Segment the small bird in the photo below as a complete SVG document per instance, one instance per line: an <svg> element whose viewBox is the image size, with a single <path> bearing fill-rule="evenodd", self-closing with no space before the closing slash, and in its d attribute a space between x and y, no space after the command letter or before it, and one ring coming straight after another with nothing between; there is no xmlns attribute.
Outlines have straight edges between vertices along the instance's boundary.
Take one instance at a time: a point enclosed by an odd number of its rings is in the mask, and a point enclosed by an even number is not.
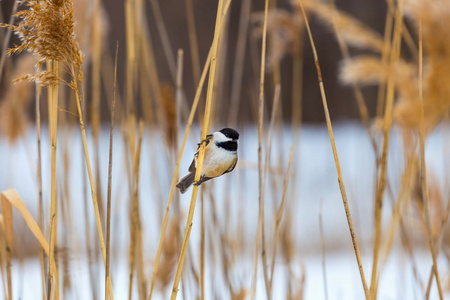
<svg viewBox="0 0 450 300"><path fill-rule="evenodd" d="M192 184L199 185L204 182L211 179L233 171L238 160L237 150L238 146L239 133L235 130L230 128L224 128L219 131L206 136L207 140L201 141L206 143L204 160L202 169L202 173L199 181L194 183L195 171L196 173L197 162L201 143L199 144L193 160L189 168L189 173L179 180L176 186L183 195Z"/></svg>

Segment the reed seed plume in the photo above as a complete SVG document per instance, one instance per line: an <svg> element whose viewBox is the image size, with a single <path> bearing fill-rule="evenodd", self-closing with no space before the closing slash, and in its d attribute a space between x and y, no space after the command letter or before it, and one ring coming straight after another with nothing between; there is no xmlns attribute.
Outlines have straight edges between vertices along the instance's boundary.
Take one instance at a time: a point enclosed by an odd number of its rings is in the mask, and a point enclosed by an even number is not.
<svg viewBox="0 0 450 300"><path fill-rule="evenodd" d="M450 17L450 0L440 0L431 2L423 0L405 1L405 13L417 28L420 20L422 20L424 37L423 41L424 47L424 129L426 135L432 131L448 112L450 108L450 87L447 83L450 79L450 41L446 22ZM376 84L387 81L388 76L392 75L395 86L397 97L393 110L393 122L405 129L418 129L421 114L417 79L418 65L417 61L407 61L401 59L393 65L384 65L381 58L374 56L363 56L343 61L341 66L340 77L343 82L347 84L357 83L362 84ZM327 12L327 8L321 8L321 4L308 7L318 14L331 18L331 12ZM366 28L362 23L355 23L351 26L362 30ZM341 12L335 14L344 16ZM354 42L348 41L354 46Z"/></svg>
<svg viewBox="0 0 450 300"><path fill-rule="evenodd" d="M268 72L275 66L287 55L298 56L301 51L302 45L302 38L304 26L304 19L298 14L294 14L282 9L271 9L268 13L267 27L268 39L267 62ZM252 14L252 20L254 24L253 35L256 38L261 38L263 31L264 12L260 12Z"/></svg>
<svg viewBox="0 0 450 300"><path fill-rule="evenodd" d="M375 51L381 53L383 49L383 39L381 35L355 18L344 12L337 10L331 5L324 4L318 1L303 1L306 10L314 14L323 22L333 30L333 26L336 26L343 40L349 44L356 47ZM296 5L299 2L294 1Z"/></svg>
<svg viewBox="0 0 450 300"><path fill-rule="evenodd" d="M161 87L161 96L160 94L161 102L160 100L162 110L164 115L164 119L163 117L165 128L164 132L167 145L172 149L175 147L176 143L177 121L177 117L176 100L174 91L172 86L168 83L163 83Z"/></svg>
<svg viewBox="0 0 450 300"><path fill-rule="evenodd" d="M16 16L19 21L19 25L2 24L2 26L9 28L20 38L21 44L9 49L7 54L16 54L27 51L37 56L38 61L36 65L39 71L37 74L23 75L16 80L30 80L38 82L45 86L59 84L60 78L53 73L42 69L46 61L55 61L62 62L69 71L71 64L75 65L77 71L76 78L81 81L83 75L81 68L83 57L78 44L75 38L74 29L73 5L71 0L51 0L33 1L27 0L22 3L28 8L17 13Z"/></svg>
<svg viewBox="0 0 450 300"><path fill-rule="evenodd" d="M392 71L394 74L394 82L398 90L402 90L403 94L413 94L418 92L416 87L417 83L416 77L417 71L413 65L401 60L392 68L388 65L383 63L379 57L370 55L365 55L342 61L340 71L340 79L343 83L348 84L355 83L365 85L377 84L379 82L387 80Z"/></svg>
<svg viewBox="0 0 450 300"><path fill-rule="evenodd" d="M25 82L19 82L13 85L8 85L4 95L1 97L3 98L0 102L0 130L12 143L25 132L28 126L29 121L29 117L27 114L27 108L29 107L33 92L34 85L32 83L24 81ZM14 79L22 74L26 74L33 73L34 67L36 61L34 57L30 55L24 55L17 61L17 65L13 75Z"/></svg>

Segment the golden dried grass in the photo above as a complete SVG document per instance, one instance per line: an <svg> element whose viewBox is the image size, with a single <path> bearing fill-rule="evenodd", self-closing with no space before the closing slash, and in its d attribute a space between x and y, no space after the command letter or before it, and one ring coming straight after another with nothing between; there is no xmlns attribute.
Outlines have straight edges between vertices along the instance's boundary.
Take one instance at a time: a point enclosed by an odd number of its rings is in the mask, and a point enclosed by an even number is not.
<svg viewBox="0 0 450 300"><path fill-rule="evenodd" d="M424 102L424 131L427 136L445 116L448 112L450 107L450 88L447 83L450 79L450 72L448 72L450 64L450 45L446 20L450 17L450 12L447 0L431 1L405 1L405 15L409 17L417 29L419 20L422 20L424 37L423 41L424 49L424 75L423 80ZM418 69L418 64L416 60L407 61L401 59L394 64L383 64L382 59L375 56L363 56L344 61L341 68L340 77L344 83L377 84L386 81L389 72L394 72L395 88L398 94L393 110L393 122L405 129L418 129L420 117L420 106L417 77ZM362 24L354 23L354 27L366 28ZM312 5L310 9L320 14L319 10ZM336 11L336 15L341 16L342 12ZM354 46L354 41L347 41ZM381 52L381 48L373 49Z"/></svg>
<svg viewBox="0 0 450 300"><path fill-rule="evenodd" d="M16 16L19 21L19 25L2 24L2 26L9 28L17 34L21 40L21 44L9 49L7 54L16 54L27 51L36 55L38 60L37 63L38 73L21 76L16 80L33 80L45 86L58 84L60 78L51 72L41 70L47 61L55 61L62 62L70 72L70 65L75 65L77 72L77 79L82 81L82 76L81 65L84 60L74 33L74 23L73 6L72 1L52 0L44 0L42 1L24 1L24 5L28 8L17 13Z"/></svg>

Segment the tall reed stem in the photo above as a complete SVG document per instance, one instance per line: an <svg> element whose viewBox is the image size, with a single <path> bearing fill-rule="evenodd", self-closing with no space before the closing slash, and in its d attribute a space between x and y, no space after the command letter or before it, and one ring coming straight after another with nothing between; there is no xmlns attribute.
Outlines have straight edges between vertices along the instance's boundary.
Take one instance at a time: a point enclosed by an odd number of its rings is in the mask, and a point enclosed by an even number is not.
<svg viewBox="0 0 450 300"><path fill-rule="evenodd" d="M49 299L57 298L57 294L56 292L57 288L55 283L56 281L54 271L55 267L55 249L57 230L57 207L56 172L56 165L57 161L56 159L57 141L58 107L58 86L50 86L48 95L49 99L50 123L51 156L51 196L50 219L50 234L49 239L50 243L49 258L49 280L48 287ZM54 61L46 63L50 70L56 74L58 71L58 63Z"/></svg>
<svg viewBox="0 0 450 300"><path fill-rule="evenodd" d="M393 72L390 72L391 76L389 76L387 84L387 90L385 111L384 118L384 125L383 148L380 163L380 175L376 193L375 206L375 228L372 271L370 288L370 292L372 299L376 299L378 282L378 269L379 253L382 230L381 226L383 201L384 193L387 182L386 178L388 153L390 136L390 131L392 123L392 113L395 91ZM403 21L402 3L399 1L395 17L395 21L393 41L393 46L391 47L390 60L390 66L394 66L398 60L400 52L401 42L401 36Z"/></svg>
<svg viewBox="0 0 450 300"><path fill-rule="evenodd" d="M116 51L114 67L113 95L111 107L111 113L110 136L109 154L108 177L107 204L107 220L106 233L107 231L106 240L106 255L105 278L105 300L108 300L109 292L110 288L112 291L110 276L110 239L111 211L111 198L112 176L112 165L113 143L114 120L115 118L116 91L117 85L117 64L118 56L119 42L117 42L116 47Z"/></svg>
<svg viewBox="0 0 450 300"><path fill-rule="evenodd" d="M260 75L259 97L258 112L258 146L257 150L258 156L258 173L259 195L259 211L258 226L261 233L261 253L265 287L268 299L271 299L267 265L266 247L265 238L264 195L262 157L262 137L264 109L264 90L265 70L267 35L267 24L269 0L265 0L264 18L262 40L261 52ZM254 284L257 274L257 265L254 268L255 272L253 275L254 277ZM260 244L257 241L257 250ZM256 284L252 287L256 289ZM257 258L254 262L257 264Z"/></svg>
<svg viewBox="0 0 450 300"><path fill-rule="evenodd" d="M309 24L303 5L302 0L298 0L305 22L310 42L314 57L322 100L329 135L337 172L339 186L347 219L353 246L358 266L366 300L371 299L370 296L365 277L362 263L358 244L348 202L339 161L332 128L323 82L319 61Z"/></svg>
<svg viewBox="0 0 450 300"><path fill-rule="evenodd" d="M159 264L161 256L162 250L163 245L168 222L170 208L174 197L175 187L176 183L178 179L179 169L184 151L187 139L190 131L197 107L200 99L201 93L206 76L207 72L209 69L211 58L211 51L210 51L207 58L194 99L188 119L187 124L184 135L183 141L178 155L177 162L172 179L171 187L169 193L168 199L161 227L159 242L153 267L153 273L151 282L150 293L148 299L149 300L152 298L153 292L155 286L157 273L159 268Z"/></svg>
<svg viewBox="0 0 450 300"><path fill-rule="evenodd" d="M428 189L426 169L425 153L424 130L424 111L423 88L423 42L422 19L419 23L419 93L420 109L419 132L419 139L420 161L421 170L420 174L422 187L422 196L424 208L428 241L433 263L433 271L435 275L439 296L440 300L444 299L437 265L437 260L434 242L434 239L431 227L429 194ZM429 289L427 289L426 298L429 299Z"/></svg>
<svg viewBox="0 0 450 300"><path fill-rule="evenodd" d="M209 79L207 92L204 118L201 139L202 141L206 139L206 136L209 130L210 117L213 97L217 58L218 48L218 43L222 30L222 22L230 4L230 0L224 5L224 0L219 0L216 19L214 38L211 49L211 62ZM186 254L191 230L198 190L198 186L196 184L193 188L184 237L181 250L179 261L178 263L171 295L171 300L175 300L178 292L178 288ZM205 144L201 142L195 175L195 183L200 180L202 170L205 151Z"/></svg>
<svg viewBox="0 0 450 300"><path fill-rule="evenodd" d="M97 198L95 190L95 184L93 176L89 153L85 128L83 116L83 112L81 106L82 102L78 87L76 80L77 78L77 74L75 71L75 67L71 64L71 73L73 80L72 87L75 93L76 99L77 109L79 120L81 134L86 165L90 185L91 193L96 222L96 225L99 239L102 256L104 265L106 268L106 255L105 242L102 227L99 210ZM110 290L109 293L112 300L113 298L112 285L110 282ZM108 279L111 282L111 278Z"/></svg>

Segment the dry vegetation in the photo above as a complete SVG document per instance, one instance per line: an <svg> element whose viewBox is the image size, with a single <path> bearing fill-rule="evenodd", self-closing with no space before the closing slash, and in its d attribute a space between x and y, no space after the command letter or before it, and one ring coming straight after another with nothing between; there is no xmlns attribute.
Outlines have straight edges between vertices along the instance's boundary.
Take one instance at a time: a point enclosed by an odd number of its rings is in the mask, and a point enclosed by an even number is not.
<svg viewBox="0 0 450 300"><path fill-rule="evenodd" d="M1 195L0 265L4 299L17 299L12 293L13 273L27 272L16 267L12 260L23 260L25 243L20 243L13 213L17 210L39 243L39 251L30 251L31 259L39 259L41 272L42 299L63 299L81 284L71 276L71 256L81 254L87 257L89 285L93 299L114 299L116 261L127 261L128 299L176 298L179 290L185 299L205 299L207 285L219 299L255 299L257 284L263 286L267 299L275 299L274 284L284 286L286 299L303 299L307 271L298 252L294 225L295 187L288 184L296 179L302 102L301 89L303 49L311 46L315 56L319 86L350 236L365 298L375 300L378 294L379 278L397 239L413 265L415 246L427 245L432 262L429 274L415 274L424 297L428 299L431 289L436 289L440 299L449 294L448 269L437 264L439 256L449 263L448 220L449 212L448 183L427 172L425 153L427 139L441 123L447 124L450 105L450 75L449 0L388 0L384 37L326 1L293 0L292 11L283 10L266 0L264 12L253 11L250 0L242 0L240 27L234 62L227 61L227 35L231 1L219 0L214 35L211 41L208 57L200 64L197 37L194 19L200 18L190 0L186 0L191 57L196 88L194 101L187 101L182 80L184 55L182 50L174 57L157 0L149 0L153 15L147 16L144 1L125 0L126 42L118 47L115 61L107 48L108 27L101 1L43 0L24 0L13 24L2 24L20 37L21 44L0 55L25 53L14 60L12 75L2 79L10 82L0 96L0 129L12 147L26 132L31 123L35 121L37 168L32 168L38 188L34 199L21 199L11 185ZM223 88L225 65L234 63L233 78L242 78L242 63L249 47L261 60L253 64L255 85L250 98L255 113L248 117L258 124L258 144L253 145L258 157L258 186L236 185L237 195L250 191L258 201L258 220L254 232L246 228L247 206L232 201L231 195L215 195L214 182L193 188L189 210L184 211L175 188L185 147L195 120L202 128L201 138L191 133L192 140L203 140L208 132L219 126L217 107L227 107L227 126L238 127L241 82L233 80L231 103L217 95ZM327 102L334 95L326 95L319 62L308 18L319 18L336 36L343 59L339 78L351 87L376 158L375 193L368 191L365 200L373 202L373 211L366 218L374 217L373 231L363 235L374 236L370 248L372 268L362 264L357 234L353 222L334 138ZM280 117L281 62L286 55L292 59L292 135L288 143L278 133L284 122ZM401 133L404 162L398 179L389 177L391 133L395 128ZM172 82L162 82L154 54L155 43L149 31L157 31L173 78ZM102 170L101 138L107 131L101 129L101 111L111 111L109 170ZM70 161L73 157L73 137L81 135L84 168L77 180L70 179ZM371 120L361 90L363 85L378 85L377 115ZM126 238L120 240L111 226L118 217L127 218L129 231ZM150 183L154 201L151 213L141 208L148 195L140 195L140 185ZM293 145L280 152L277 165L271 165L271 147L276 143ZM236 171L220 179L228 183L246 169L257 169L247 162L242 162ZM155 218L157 237L144 225L151 214ZM143 167L158 175L142 183L141 175ZM200 243L194 247L189 242L191 231L199 231ZM349 47L364 49L370 53L351 58ZM122 163L111 160L119 144L123 151ZM117 86L117 67L125 73L124 86ZM143 154L144 140L161 142ZM147 167L141 163L143 155L153 156L155 163ZM43 147L51 156L48 166L42 166ZM112 174L112 165L123 163L120 174ZM147 18L156 19L157 28L147 28ZM71 205L83 202L84 216ZM388 202L392 208L387 221L383 213ZM37 202L37 215L30 214L28 207ZM89 73L89 95L85 94L87 83L82 73ZM124 200L113 193L120 189L126 189ZM81 190L82 199L73 199L73 190ZM42 167L50 170L48 180L43 180ZM204 146L201 146L198 167L201 171ZM282 269L287 278L277 277L276 268ZM323 262L325 266L325 241L322 236ZM40 142L43 134L49 135L48 143ZM79 121L79 133L74 133L75 120ZM117 66L117 57L122 57L125 65ZM35 107L33 119L28 114L30 106ZM115 207L127 207L118 216ZM113 129L120 139L113 144ZM271 116L265 113L266 107L273 107ZM201 221L193 224L194 212ZM252 279L250 284L244 284L243 277ZM104 281L105 291L100 291L100 282ZM114 239L125 241L121 246ZM77 225L84 222L83 231Z"/></svg>

